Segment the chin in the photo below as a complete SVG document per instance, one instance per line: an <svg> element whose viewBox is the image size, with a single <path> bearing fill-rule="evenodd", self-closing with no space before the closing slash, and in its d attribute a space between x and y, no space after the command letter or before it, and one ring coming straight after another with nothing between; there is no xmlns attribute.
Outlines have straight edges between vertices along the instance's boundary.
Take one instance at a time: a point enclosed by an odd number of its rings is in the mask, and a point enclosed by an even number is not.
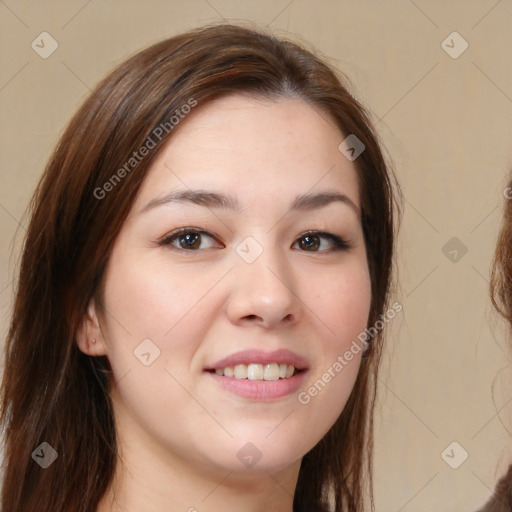
<svg viewBox="0 0 512 512"><path fill-rule="evenodd" d="M260 434L257 439L247 436L242 439L236 438L227 444L217 444L214 452L210 451L207 455L209 461L218 467L222 466L224 470L239 473L255 474L259 472L272 473L284 470L294 464L299 463L303 456L310 448L301 449L297 439L291 436L286 437L286 442L280 437L273 440L266 439Z"/></svg>

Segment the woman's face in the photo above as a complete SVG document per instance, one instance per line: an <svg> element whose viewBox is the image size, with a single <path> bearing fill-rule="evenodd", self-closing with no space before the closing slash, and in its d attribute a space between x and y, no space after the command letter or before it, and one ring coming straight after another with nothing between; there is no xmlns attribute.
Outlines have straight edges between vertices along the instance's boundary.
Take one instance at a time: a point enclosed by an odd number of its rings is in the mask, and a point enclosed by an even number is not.
<svg viewBox="0 0 512 512"><path fill-rule="evenodd" d="M361 352L355 353L350 361L343 357L366 326L370 307L371 291L360 214L360 202L356 167L337 149L344 137L328 117L301 100L262 101L245 95L231 95L197 108L185 119L151 169L114 246L104 278L104 311L93 305L91 310L98 320L96 354L106 353L113 369L112 398L120 437L157 452L159 457L213 471L281 470L294 464L319 441L339 416L351 391L359 369Z"/></svg>

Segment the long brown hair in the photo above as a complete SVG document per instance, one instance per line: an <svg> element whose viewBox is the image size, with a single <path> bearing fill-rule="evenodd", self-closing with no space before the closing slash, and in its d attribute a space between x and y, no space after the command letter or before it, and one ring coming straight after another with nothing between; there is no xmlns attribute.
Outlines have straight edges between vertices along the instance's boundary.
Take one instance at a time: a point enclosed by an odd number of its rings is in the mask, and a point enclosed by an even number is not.
<svg viewBox="0 0 512 512"><path fill-rule="evenodd" d="M364 232L372 290L371 309L367 325L374 325L387 306L392 276L397 190L366 111L342 85L343 79L315 55L293 43L253 29L228 24L200 28L162 41L134 55L109 74L96 88L71 121L48 164L30 205L31 218L22 256L13 315L6 346L6 367L3 379L0 420L5 430L5 473L1 505L6 512L94 512L112 480L117 456L116 436L107 378L109 367L107 357L89 357L78 350L75 337L91 298L99 295L106 265L114 242L150 167L173 133L163 130L154 147L114 184L112 178L146 142L150 136L193 98L198 107L222 95L244 92L269 98L299 98L317 107L346 136L353 133L366 147L354 163L358 169ZM362 512L366 495L373 506L371 474L374 402L383 335L376 335L363 358L357 381L342 414L324 438L303 458L294 499L294 512L328 511L328 495L335 500L335 511ZM32 460L31 453L44 441L57 451L59 461L44 470ZM97 192L111 182L108 195Z"/></svg>
<svg viewBox="0 0 512 512"><path fill-rule="evenodd" d="M490 292L492 304L498 312L508 322L508 335L512 335L512 173L509 178L508 185L503 192L505 199L502 219L492 264L490 287ZM512 465L510 465L507 474L503 476L496 486L493 496L479 512L506 512L512 509Z"/></svg>
<svg viewBox="0 0 512 512"><path fill-rule="evenodd" d="M490 292L492 302L495 308L508 322L512 327L512 174L509 182L503 193L505 198L502 222L499 233L494 255L491 274Z"/></svg>

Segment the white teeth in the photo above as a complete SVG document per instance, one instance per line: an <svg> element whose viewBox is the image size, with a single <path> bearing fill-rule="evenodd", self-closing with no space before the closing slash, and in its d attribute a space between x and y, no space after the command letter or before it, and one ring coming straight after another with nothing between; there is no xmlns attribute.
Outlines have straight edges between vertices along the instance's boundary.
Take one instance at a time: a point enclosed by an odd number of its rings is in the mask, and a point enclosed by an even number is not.
<svg viewBox="0 0 512 512"><path fill-rule="evenodd" d="M234 366L234 377L240 379L247 379L247 365L243 364L239 364Z"/></svg>
<svg viewBox="0 0 512 512"><path fill-rule="evenodd" d="M233 377L239 379L260 380L273 381L292 377L295 371L295 367L292 365L272 363L264 365L260 364L251 363L249 364L239 364L232 367L228 367L221 369L215 369L215 373L220 376Z"/></svg>
<svg viewBox="0 0 512 512"><path fill-rule="evenodd" d="M274 380L278 380L280 375L279 374L279 365L273 363L271 364L267 364L264 369L263 374L263 379L269 381ZM294 369L293 365L291 368Z"/></svg>
<svg viewBox="0 0 512 512"><path fill-rule="evenodd" d="M249 364L247 367L247 378L250 380L262 380L263 378L263 366L260 364Z"/></svg>

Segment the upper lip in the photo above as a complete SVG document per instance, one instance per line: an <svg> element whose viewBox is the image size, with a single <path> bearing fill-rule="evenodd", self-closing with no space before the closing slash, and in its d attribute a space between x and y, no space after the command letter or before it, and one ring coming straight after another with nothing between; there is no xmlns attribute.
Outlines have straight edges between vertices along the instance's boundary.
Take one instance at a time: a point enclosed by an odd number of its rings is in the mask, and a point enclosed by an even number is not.
<svg viewBox="0 0 512 512"><path fill-rule="evenodd" d="M293 365L298 370L302 370L307 369L307 363L305 359L299 355L287 349L281 349L268 352L257 349L253 349L236 352L206 367L205 370L212 370L225 368L234 366L238 364L269 364L273 363Z"/></svg>

